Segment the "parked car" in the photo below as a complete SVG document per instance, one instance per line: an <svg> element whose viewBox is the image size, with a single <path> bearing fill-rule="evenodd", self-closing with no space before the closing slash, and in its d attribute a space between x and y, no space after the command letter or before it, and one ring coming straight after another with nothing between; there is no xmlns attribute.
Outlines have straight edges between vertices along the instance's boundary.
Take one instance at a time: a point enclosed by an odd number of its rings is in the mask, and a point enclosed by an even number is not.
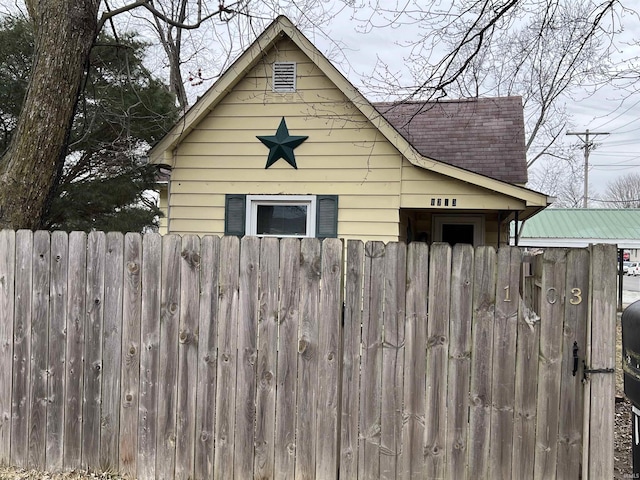
<svg viewBox="0 0 640 480"><path fill-rule="evenodd" d="M640 275L640 262L627 262L629 263L626 274L629 275L635 276Z"/></svg>

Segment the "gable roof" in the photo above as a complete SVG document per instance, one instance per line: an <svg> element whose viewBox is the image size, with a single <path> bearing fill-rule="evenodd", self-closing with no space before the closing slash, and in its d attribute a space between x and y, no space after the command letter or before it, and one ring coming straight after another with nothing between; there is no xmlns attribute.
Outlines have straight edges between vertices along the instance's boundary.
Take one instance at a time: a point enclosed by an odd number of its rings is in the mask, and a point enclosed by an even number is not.
<svg viewBox="0 0 640 480"><path fill-rule="evenodd" d="M150 163L173 165L174 149L195 127L234 87L264 56L267 51L283 36L290 38L315 64L321 71L410 163L418 167L521 200L527 205L526 210L522 212L520 218L524 219L545 208L550 202L550 198L538 192L431 158L422 154L405 138L376 109L286 17L280 15L233 64L221 76L212 86L185 114L176 124L149 152Z"/></svg>
<svg viewBox="0 0 640 480"><path fill-rule="evenodd" d="M640 248L640 209L548 209L521 224L519 246L541 246L583 247L593 243L611 243L618 244L619 248Z"/></svg>
<svg viewBox="0 0 640 480"><path fill-rule="evenodd" d="M423 102L373 103L374 107L424 156L510 183L525 184L527 180L526 153L524 138L524 121L521 97L499 97Z"/></svg>

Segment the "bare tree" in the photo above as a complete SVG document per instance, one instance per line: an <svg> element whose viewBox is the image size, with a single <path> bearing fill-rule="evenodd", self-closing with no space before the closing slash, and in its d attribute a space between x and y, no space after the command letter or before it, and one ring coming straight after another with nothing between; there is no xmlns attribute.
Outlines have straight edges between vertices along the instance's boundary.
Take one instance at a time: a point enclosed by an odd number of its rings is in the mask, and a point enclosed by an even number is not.
<svg viewBox="0 0 640 480"><path fill-rule="evenodd" d="M619 177L607 184L602 202L610 208L640 208L640 174L636 173L632 173Z"/></svg>
<svg viewBox="0 0 640 480"><path fill-rule="evenodd" d="M165 24L163 31L173 76L172 80L174 89L186 106L186 100L180 89L183 84L179 71L182 41L180 31L196 29L217 19L226 24L231 18L242 16L249 18L248 6L251 2L260 6L264 3L256 0L218 1L212 5L202 0L171 1L166 8L149 0L134 0L130 3L112 7L106 0L26 0L27 11L35 29L35 54L25 100L10 145L0 160L0 228L39 228L64 164L71 123L90 52L99 32L107 23L113 28L112 18L125 12L144 11L155 25Z"/></svg>
<svg viewBox="0 0 640 480"><path fill-rule="evenodd" d="M426 2L422 8L410 8L399 2L376 2L375 11L365 18L359 15L365 30L388 24L418 26L420 34L406 45L409 51L406 63L411 66L411 81L396 76L385 64L379 66L377 77L367 85L373 92L396 91L402 99L436 99L445 97L508 96L522 96L525 111L526 141L529 167L544 157L555 162L570 159L570 151L561 141L569 121L564 105L577 91L591 93L611 81L613 69L610 60L620 28L619 17L626 9L618 0L463 0L446 4Z"/></svg>

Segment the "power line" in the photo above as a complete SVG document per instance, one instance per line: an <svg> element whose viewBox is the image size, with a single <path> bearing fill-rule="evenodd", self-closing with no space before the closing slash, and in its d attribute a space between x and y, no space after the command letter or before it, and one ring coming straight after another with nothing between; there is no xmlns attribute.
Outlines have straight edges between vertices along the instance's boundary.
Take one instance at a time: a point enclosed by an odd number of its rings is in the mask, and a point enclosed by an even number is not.
<svg viewBox="0 0 640 480"><path fill-rule="evenodd" d="M588 168L589 152L594 146L593 142L590 139L590 135L594 136L601 135L609 135L609 133L599 132L591 132L587 128L585 132L567 132L566 135L571 135L578 136L583 143L585 163L584 172L584 185L583 208L587 208L588 198ZM584 135L584 138L581 137Z"/></svg>

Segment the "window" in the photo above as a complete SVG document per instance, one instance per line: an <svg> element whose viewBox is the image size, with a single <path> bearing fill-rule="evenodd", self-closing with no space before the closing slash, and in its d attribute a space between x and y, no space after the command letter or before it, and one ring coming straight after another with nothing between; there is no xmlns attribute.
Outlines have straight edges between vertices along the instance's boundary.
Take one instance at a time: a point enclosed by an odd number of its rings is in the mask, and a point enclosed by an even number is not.
<svg viewBox="0 0 640 480"><path fill-rule="evenodd" d="M274 92L296 92L296 62L275 62L273 65L273 83L272 87Z"/></svg>
<svg viewBox="0 0 640 480"><path fill-rule="evenodd" d="M298 237L315 237L315 204L316 200L314 196L283 196L261 195L246 195L246 222L245 231L249 235L255 236Z"/></svg>
<svg viewBox="0 0 640 480"><path fill-rule="evenodd" d="M320 238L337 237L337 205L338 197L334 195L255 195L227 194L225 204L225 235L242 235L285 237L316 237Z"/></svg>
<svg viewBox="0 0 640 480"><path fill-rule="evenodd" d="M480 215L458 216L433 215L433 238L434 242L447 242L453 245L457 243L463 243L478 246L484 244L484 216Z"/></svg>

